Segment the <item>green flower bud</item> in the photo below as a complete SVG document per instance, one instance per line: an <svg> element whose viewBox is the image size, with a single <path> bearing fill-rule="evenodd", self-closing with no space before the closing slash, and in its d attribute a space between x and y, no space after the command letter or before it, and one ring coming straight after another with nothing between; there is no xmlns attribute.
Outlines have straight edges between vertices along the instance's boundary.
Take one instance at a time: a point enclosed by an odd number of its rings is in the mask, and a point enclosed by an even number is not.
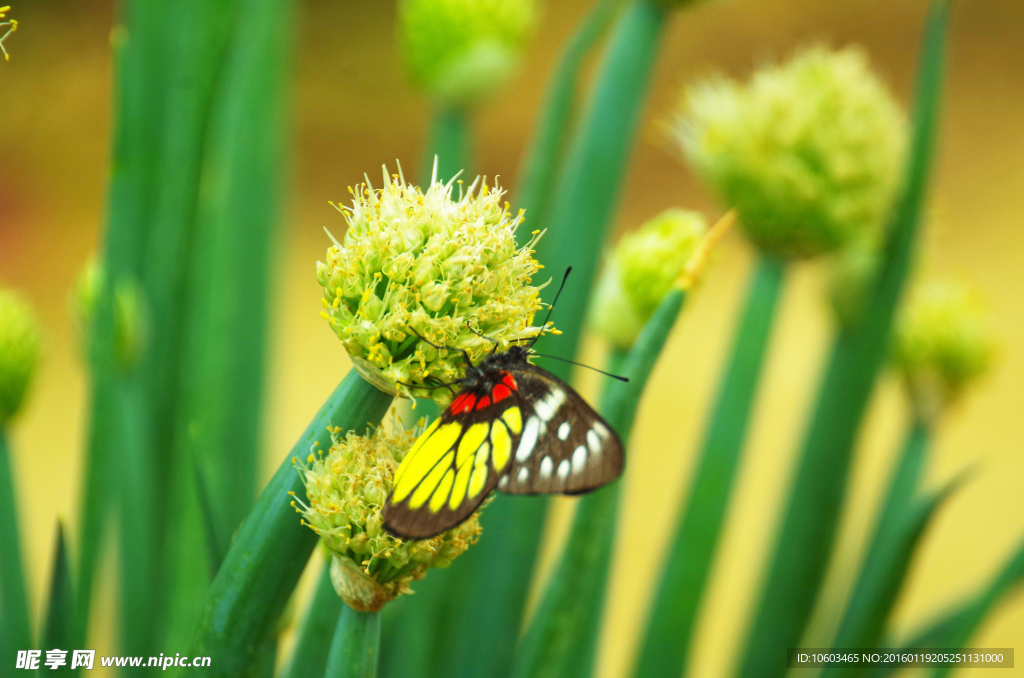
<svg viewBox="0 0 1024 678"><path fill-rule="evenodd" d="M535 0L403 0L399 6L399 38L406 67L414 84L447 104L464 106L478 101L501 87L517 67L526 41L532 32L536 16Z"/></svg>
<svg viewBox="0 0 1024 678"><path fill-rule="evenodd" d="M451 397L448 389L430 388L429 378L447 382L462 378L466 365L459 349L465 349L475 362L485 357L497 340L503 347L516 340L536 336L542 329L530 325L540 304L538 287L531 286L531 278L541 266L530 256L539 233L525 246L517 250L514 235L523 215L511 216L501 190L476 181L459 199L452 200L452 186L433 182L425 194L399 177L385 178L386 187L376 190L364 185L354 190L352 207L339 207L349 225L343 240L328 249L325 262L317 265L317 279L324 288L323 313L365 379L388 393L435 399L443 406Z"/></svg>
<svg viewBox="0 0 1024 678"><path fill-rule="evenodd" d="M897 187L906 144L906 118L878 78L869 69L866 55L853 47L835 53L819 47L803 51L788 63L759 70L747 86L721 79L687 91L673 133L696 169L729 207L735 207L747 236L762 250L787 257L807 257L837 249L857 237L880 231Z"/></svg>
<svg viewBox="0 0 1024 678"><path fill-rule="evenodd" d="M705 219L699 213L678 209L670 209L647 222L636 231L623 237L609 257L595 292L589 315L590 325L618 347L629 349L662 300L682 273L708 230Z"/></svg>
<svg viewBox="0 0 1024 678"><path fill-rule="evenodd" d="M293 501L305 524L317 533L333 557L331 576L337 593L353 608L362 611L375 611L399 595L411 592L410 581L421 579L431 567L446 567L479 538L481 528L475 515L453 529L427 540L407 541L393 537L383 529L382 507L392 488L393 478L398 466L421 432L422 428L389 434L379 427L371 436L366 437L336 429L332 432L332 446L327 455L310 455L306 461L294 460L305 485L308 504L300 499Z"/></svg>
<svg viewBox="0 0 1024 678"><path fill-rule="evenodd" d="M17 293L0 288L0 427L6 426L22 406L26 392L37 365L40 349L40 331L31 307Z"/></svg>
<svg viewBox="0 0 1024 678"><path fill-rule="evenodd" d="M909 303L901 312L895 327L894 355L895 361L904 378L919 416L931 419L960 397L967 387L986 373L992 365L996 350L994 337L981 303L975 294L964 285L945 280L932 280L914 290Z"/></svg>
<svg viewBox="0 0 1024 678"><path fill-rule="evenodd" d="M148 339L145 305L141 288L134 280L121 280L115 285L114 294L115 316L115 351L118 367L124 371L131 371L136 366ZM80 326L83 335L87 335L93 319L97 302L104 283L105 269L93 259L88 262L79 277L72 299L73 312Z"/></svg>

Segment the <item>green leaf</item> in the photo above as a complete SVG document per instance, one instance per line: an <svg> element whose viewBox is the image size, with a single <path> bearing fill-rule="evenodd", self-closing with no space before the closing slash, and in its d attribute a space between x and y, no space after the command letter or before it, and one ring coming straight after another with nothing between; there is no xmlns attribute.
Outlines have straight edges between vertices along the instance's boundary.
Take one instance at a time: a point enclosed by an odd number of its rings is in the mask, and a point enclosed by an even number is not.
<svg viewBox="0 0 1024 678"><path fill-rule="evenodd" d="M688 497L679 512L679 522L653 602L653 608L634 676L648 678L676 678L684 672L695 622L719 538L743 446L777 302L784 278L785 262L764 256L759 261L748 291L745 309L736 334L732 355L721 384L716 406L710 421Z"/></svg>
<svg viewBox="0 0 1024 678"><path fill-rule="evenodd" d="M17 500L15 495L6 430L0 425L0 542L4 545L0 552L0 618L0 666L11 667L15 666L17 651L33 647L25 584L18 524Z"/></svg>
<svg viewBox="0 0 1024 678"><path fill-rule="evenodd" d="M258 498L256 504L234 538L222 565L208 591L201 620L191 654L218 658L211 667L186 671L189 675L237 677L255 674L263 641L273 633L279 617L317 541L316 533L301 524L289 501L288 492L304 493L304 487L292 461L294 457L306 457L314 447L329 448L330 442L329 427L361 431L381 421L393 398L376 389L351 370L320 410Z"/></svg>
<svg viewBox="0 0 1024 678"><path fill-rule="evenodd" d="M909 641L887 643L886 647L897 647L931 649L945 648L952 649L964 647L982 624L1007 598L1024 584L1024 542L1021 542L1001 570L976 594L958 605L912 637ZM870 673L871 678L886 678L896 673L898 667L879 667ZM941 668L936 675L944 675Z"/></svg>
<svg viewBox="0 0 1024 678"><path fill-rule="evenodd" d="M343 604L334 634L325 674L326 678L376 678L380 639L380 612L359 612Z"/></svg>
<svg viewBox="0 0 1024 678"><path fill-rule="evenodd" d="M322 676L325 672L334 635L344 604L334 589L330 576L330 557L324 564L315 592L302 626L288 669L283 674L284 678L304 678L308 676Z"/></svg>
<svg viewBox="0 0 1024 678"><path fill-rule="evenodd" d="M65 649L70 650L75 648L75 604L66 546L63 524L58 520L56 528L54 552L44 625L41 634L41 648L46 649Z"/></svg>
<svg viewBox="0 0 1024 678"><path fill-rule="evenodd" d="M152 491L153 461L148 445L144 400L139 379L128 379L116 388L112 419L117 425L114 450L116 454L117 486L120 491L120 605L121 617L119 621L120 651L124 654L155 654L159 627L155 622L156 596L153 585L158 572L155 495Z"/></svg>
<svg viewBox="0 0 1024 678"><path fill-rule="evenodd" d="M1024 584L1024 542L1021 542L1001 570L980 591L939 618L905 642L893 643L886 646L913 648L963 648L982 624L1007 598ZM896 673L896 667L880 667L870 674L872 678L886 678Z"/></svg>
<svg viewBox="0 0 1024 678"><path fill-rule="evenodd" d="M105 538L108 519L112 507L109 499L110 485L117 481L110 460L113 444L111 429L113 423L107 413L111 412L112 385L110 380L99 378L93 373L91 389L92 410L87 434L79 514L80 518L78 566L77 574L78 610L76 638L78 643L84 646L86 640L95 570Z"/></svg>
<svg viewBox="0 0 1024 678"><path fill-rule="evenodd" d="M621 480L585 495L579 499L570 534L563 553L518 649L512 676L516 678L584 678L591 675L602 613L621 488ZM686 293L676 288L667 294L627 355L618 355L610 364L610 370L619 372L629 378L629 382L609 381L599 410L624 442L628 441L637 408L648 378L685 301Z"/></svg>
<svg viewBox="0 0 1024 678"><path fill-rule="evenodd" d="M888 517L892 522L879 526L855 587L834 646L838 648L855 647L859 648L882 647L883 628L900 595L910 564L923 535L938 509L961 483L961 478L956 478L939 491L931 492L921 498L908 501L899 514ZM827 667L821 676L854 676L863 672L852 667Z"/></svg>
<svg viewBox="0 0 1024 678"><path fill-rule="evenodd" d="M287 128L285 123L286 69L290 53L291 3L284 0L240 0L237 26L225 57L220 85L213 100L202 173L203 188L199 202L191 273L185 370L185 422L190 452L202 465L212 505L218 545L225 546L250 510L257 491L259 436L261 429L268 291L271 283L270 262L283 180L281 167Z"/></svg>
<svg viewBox="0 0 1024 678"><path fill-rule="evenodd" d="M148 423L144 420L124 421L123 416L145 417L145 409L127 402L140 396L132 374L125 374L118 363L114 303L114 285L135 283L142 278L147 237L155 205L159 157L165 110L169 31L173 10L168 3L136 1L120 6L120 22L112 34L115 65L114 129L111 152L107 207L108 217L102 245L103 284L99 288L89 334L92 404L83 492L79 563L80 627L75 634L84 641L96 563L104 540L105 524L122 491L122 459L131 440L130 456L141 455L134 479L146 485L138 488L139 496L155 495L156 477L146 471L151 458L145 433ZM155 595L155 572L137 570L138 580L147 582L146 589L122 590L122 597L132 599L121 612L148 609ZM121 641L142 642L154 627L149 612L142 614L147 623L124 616L124 625L138 625ZM130 557L136 567L150 567L157 559L146 551L153 542L139 544L138 558ZM149 539L154 527L148 523L143 531Z"/></svg>
<svg viewBox="0 0 1024 678"><path fill-rule="evenodd" d="M842 330L836 341L805 440L761 598L752 624L739 674L741 678L781 676L786 672L786 648L797 646L810 615L826 569L845 492L854 442L879 368L885 358L894 312L910 267L928 179L938 115L949 1L934 0L925 31L911 145L901 199L896 205L889 229L889 240L881 270L866 301L864 317L858 325Z"/></svg>
<svg viewBox="0 0 1024 678"><path fill-rule="evenodd" d="M218 532L214 517L213 502L210 496L208 486L203 475L202 469L197 462L193 461L193 474L195 490L193 494L201 514L206 554L211 579L215 576L229 547L230 543L220 543L217 538Z"/></svg>
<svg viewBox="0 0 1024 678"><path fill-rule="evenodd" d="M205 289L189 291L202 171L215 95L224 83L225 54L237 22L237 0L180 0L173 5L175 18L163 28L168 38L167 74L164 123L158 131L160 160L155 188L155 203L144 252L144 263L140 280L145 296L148 326L146 346L138 370L146 403L154 485L154 524L148 528L157 533L158 584L152 587L156 593L157 649L187 647L210 577L204 567L208 548L197 528L201 523L197 506L196 461L189 453L189 435L183 379L189 346L189 302L204 299Z"/></svg>
<svg viewBox="0 0 1024 678"><path fill-rule="evenodd" d="M1022 543L1012 555L1005 566L994 578L968 605L961 614L952 619L942 647L964 648L982 624L1006 597L1024 583L1024 543ZM944 678L952 673L952 668L941 668L934 673L934 678Z"/></svg>
<svg viewBox="0 0 1024 678"><path fill-rule="evenodd" d="M924 466L931 435L929 427L917 419L910 429L887 495L882 507L868 550L833 644L837 648L865 648L878 646L884 625L897 598L909 563L924 527L942 494L933 494L930 499L915 500L914 495ZM850 670L830 667L823 671L822 676L847 675Z"/></svg>

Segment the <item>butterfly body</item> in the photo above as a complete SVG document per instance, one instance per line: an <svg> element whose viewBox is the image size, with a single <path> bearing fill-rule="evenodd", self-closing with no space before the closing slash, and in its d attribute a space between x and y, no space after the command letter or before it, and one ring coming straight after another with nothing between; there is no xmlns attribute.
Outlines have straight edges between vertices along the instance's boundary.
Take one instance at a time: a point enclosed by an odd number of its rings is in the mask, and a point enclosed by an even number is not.
<svg viewBox="0 0 1024 678"><path fill-rule="evenodd" d="M623 448L616 433L574 390L552 374L529 363L529 348L514 346L503 352L489 355L477 365L470 365L450 406L422 434L401 463L383 512L385 530L404 538L425 539L452 528L470 516L493 489L514 494L564 493L577 494L598 488L620 476L623 466Z"/></svg>

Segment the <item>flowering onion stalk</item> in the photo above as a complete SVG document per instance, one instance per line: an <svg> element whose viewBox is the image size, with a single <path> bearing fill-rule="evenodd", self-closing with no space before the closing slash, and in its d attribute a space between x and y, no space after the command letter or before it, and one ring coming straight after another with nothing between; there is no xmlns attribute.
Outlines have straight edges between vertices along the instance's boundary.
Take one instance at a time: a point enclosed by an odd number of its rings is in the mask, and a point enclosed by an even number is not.
<svg viewBox="0 0 1024 678"><path fill-rule="evenodd" d="M410 583L422 578L431 567L445 568L479 538L480 527L475 514L455 528L427 540L401 540L384 531L381 511L392 488L394 474L405 455L422 432L422 427L389 434L379 427L370 437L337 430L332 431L332 446L325 455L310 454L307 459L295 461L306 490L306 498L296 497L295 502L305 524L318 534L332 556L331 579L337 593L349 607L361 612L376 612L397 596L411 592Z"/></svg>
<svg viewBox="0 0 1024 678"><path fill-rule="evenodd" d="M335 593L343 602L326 665L326 676L356 676L370 678L376 675L376 660L379 649L380 610L387 603L404 594L411 593L410 584L426 575L431 567L445 568L479 538L480 528L476 515L453 529L427 540L404 540L394 537L383 530L382 508L391 491L395 473L402 459L422 432L422 426L389 434L379 427L372 435L364 436L335 430L332 434L333 443L327 455L311 455L304 461L295 460L306 489L306 499L296 497L294 502L306 525L318 534L331 556L330 579Z"/></svg>
<svg viewBox="0 0 1024 678"><path fill-rule="evenodd" d="M821 384L788 499L738 675L742 678L781 676L787 671L778 649L796 646L803 634L827 566L844 497L855 439L874 384L876 372L885 360L895 310L910 268L929 177L942 87L946 33L950 4L948 0L933 0L924 31L910 146L900 183L902 189L889 218L882 260L866 295L862 315L857 324L840 330Z"/></svg>
<svg viewBox="0 0 1024 678"><path fill-rule="evenodd" d="M539 232L524 247L516 248L515 233L524 215L511 215L502 190L479 179L455 196L454 181L443 184L435 179L425 191L406 182L401 174L389 177L385 171L383 188L373 189L368 183L352 189L352 206L338 206L348 225L343 238L328 249L325 262L317 263L317 278L324 290L322 315L341 340L362 377L386 392L407 397L432 398L444 407L451 399L451 391L438 385L460 380L466 368L461 351L440 349L432 345L466 350L475 364L493 348L492 339L505 349L511 342L537 335L541 329L530 324L540 306L539 289L530 282L541 267L532 256Z"/></svg>

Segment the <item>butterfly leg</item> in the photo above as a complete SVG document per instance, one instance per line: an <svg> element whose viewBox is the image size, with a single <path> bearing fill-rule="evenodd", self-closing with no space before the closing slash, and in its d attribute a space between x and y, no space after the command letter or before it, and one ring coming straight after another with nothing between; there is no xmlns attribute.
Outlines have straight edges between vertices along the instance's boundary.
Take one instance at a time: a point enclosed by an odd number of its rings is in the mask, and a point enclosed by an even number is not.
<svg viewBox="0 0 1024 678"><path fill-rule="evenodd" d="M499 342L497 340L487 336L477 331L471 327L468 321L467 321L466 325L470 332L492 343L493 345L491 352L493 355L497 350L499 346Z"/></svg>
<svg viewBox="0 0 1024 678"><path fill-rule="evenodd" d="M429 390L433 390L439 388L448 388L452 395L456 395L456 392L451 388L452 384L460 383L457 381L444 383L435 377L427 377L438 385L434 386L426 386L425 382L421 384L410 384L402 382L395 382L399 385L405 386L408 388L426 388Z"/></svg>
<svg viewBox="0 0 1024 678"><path fill-rule="evenodd" d="M423 337L413 329L409 328L410 332L424 342L431 346L440 350L450 350L462 353L467 366L472 367L473 365L471 358L466 350L454 347L441 346L433 343Z"/></svg>

